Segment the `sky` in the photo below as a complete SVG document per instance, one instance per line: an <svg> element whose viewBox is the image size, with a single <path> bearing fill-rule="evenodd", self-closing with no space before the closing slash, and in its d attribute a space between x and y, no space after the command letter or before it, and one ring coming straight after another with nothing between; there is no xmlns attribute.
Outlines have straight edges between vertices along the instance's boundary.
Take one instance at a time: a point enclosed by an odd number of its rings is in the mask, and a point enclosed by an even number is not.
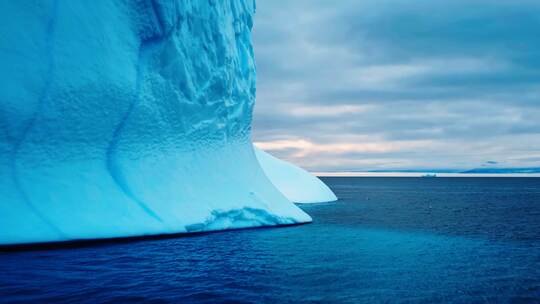
<svg viewBox="0 0 540 304"><path fill-rule="evenodd" d="M445 0L377 0L373 1L355 0L258 0L253 32L253 37L257 69L257 99L254 112L253 139L257 146L275 155L312 171L347 171L427 169L438 168L459 170L483 167L540 167L540 1L534 0Z"/></svg>

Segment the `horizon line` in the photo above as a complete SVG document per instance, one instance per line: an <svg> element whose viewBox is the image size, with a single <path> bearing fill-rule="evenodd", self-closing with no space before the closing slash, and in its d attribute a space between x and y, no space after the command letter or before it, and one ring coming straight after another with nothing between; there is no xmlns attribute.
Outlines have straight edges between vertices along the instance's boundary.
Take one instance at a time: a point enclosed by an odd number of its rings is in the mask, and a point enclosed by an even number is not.
<svg viewBox="0 0 540 304"><path fill-rule="evenodd" d="M364 171L366 172L356 171L353 172L349 171L318 171L312 172L310 171L313 175L321 177L422 177L428 174L434 174L438 177L540 177L540 173L448 173L428 172L372 172Z"/></svg>

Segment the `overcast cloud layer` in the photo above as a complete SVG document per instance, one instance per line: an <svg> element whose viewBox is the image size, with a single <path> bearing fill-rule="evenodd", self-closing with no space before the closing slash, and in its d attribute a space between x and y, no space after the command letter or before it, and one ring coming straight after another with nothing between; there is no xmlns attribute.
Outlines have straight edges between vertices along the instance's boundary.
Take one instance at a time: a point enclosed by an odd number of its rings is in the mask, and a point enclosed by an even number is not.
<svg viewBox="0 0 540 304"><path fill-rule="evenodd" d="M258 0L254 31L254 43L258 74L257 100L254 117L254 140L258 146L281 158L291 161L313 171L446 168L463 169L485 166L514 167L540 167L540 2L536 0L478 1L446 0L384 1Z"/></svg>

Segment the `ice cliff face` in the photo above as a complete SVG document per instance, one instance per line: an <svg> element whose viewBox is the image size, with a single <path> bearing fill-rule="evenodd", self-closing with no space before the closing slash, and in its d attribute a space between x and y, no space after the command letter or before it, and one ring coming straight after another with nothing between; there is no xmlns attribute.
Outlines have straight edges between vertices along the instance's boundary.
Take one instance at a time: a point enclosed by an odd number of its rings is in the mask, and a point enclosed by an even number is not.
<svg viewBox="0 0 540 304"><path fill-rule="evenodd" d="M0 31L0 173L0 244L13 244L173 233L307 222L312 220L274 188L258 165L250 140L250 125L255 93L255 71L250 34L255 6L251 0L112 0L106 1L56 0L42 1L0 1L2 24Z"/></svg>

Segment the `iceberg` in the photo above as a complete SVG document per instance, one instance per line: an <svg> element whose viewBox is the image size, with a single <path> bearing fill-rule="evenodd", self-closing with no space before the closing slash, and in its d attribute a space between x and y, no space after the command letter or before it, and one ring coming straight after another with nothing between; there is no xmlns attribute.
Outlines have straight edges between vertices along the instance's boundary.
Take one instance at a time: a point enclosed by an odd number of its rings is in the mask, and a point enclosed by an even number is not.
<svg viewBox="0 0 540 304"><path fill-rule="evenodd" d="M338 199L329 187L323 183L320 179L301 168L285 161L281 160L262 150L255 148L257 158L266 175L272 182L291 202L298 203L318 203L335 201Z"/></svg>
<svg viewBox="0 0 540 304"><path fill-rule="evenodd" d="M310 222L311 218L278 190L261 169L251 142L251 119L255 96L255 69L251 35L255 2L250 0L178 0L102 1L66 0L30 1L0 1L3 25L0 29L0 189L0 245L7 245L183 233ZM278 186L274 174L268 174Z"/></svg>

